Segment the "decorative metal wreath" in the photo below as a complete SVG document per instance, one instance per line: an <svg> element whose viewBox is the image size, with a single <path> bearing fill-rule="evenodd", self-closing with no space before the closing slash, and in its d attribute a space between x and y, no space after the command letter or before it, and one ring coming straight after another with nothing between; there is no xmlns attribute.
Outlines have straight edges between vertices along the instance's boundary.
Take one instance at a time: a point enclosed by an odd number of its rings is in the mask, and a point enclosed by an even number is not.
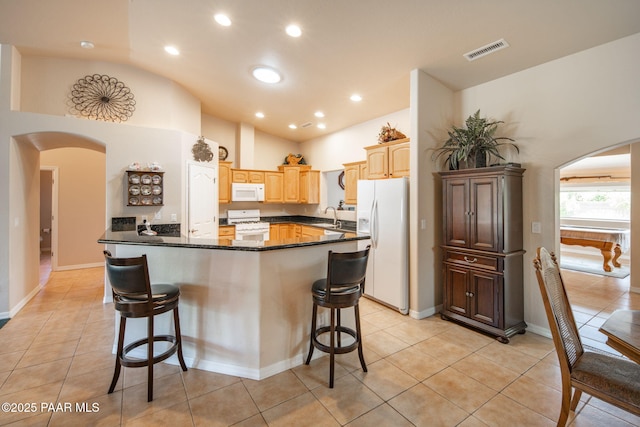
<svg viewBox="0 0 640 427"><path fill-rule="evenodd" d="M192 152L195 160L201 162L209 162L213 159L214 155L209 145L205 141L203 136L201 136L197 139L197 143L192 146Z"/></svg>
<svg viewBox="0 0 640 427"><path fill-rule="evenodd" d="M71 93L71 100L73 104L71 112L91 119L115 122L123 122L129 119L132 115L135 109L135 103L134 96L130 89L122 82L115 78L105 75L93 74L95 75L88 75L78 80L73 86Z"/></svg>

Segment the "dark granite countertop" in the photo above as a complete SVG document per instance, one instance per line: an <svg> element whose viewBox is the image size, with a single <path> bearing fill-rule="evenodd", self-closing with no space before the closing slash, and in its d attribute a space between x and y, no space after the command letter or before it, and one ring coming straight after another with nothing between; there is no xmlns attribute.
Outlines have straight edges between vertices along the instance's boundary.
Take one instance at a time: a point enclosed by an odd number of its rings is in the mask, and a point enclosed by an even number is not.
<svg viewBox="0 0 640 427"><path fill-rule="evenodd" d="M360 235L350 232L332 235L299 237L286 239L270 240L264 242L220 239L212 239L190 238L184 235L176 236L168 236L162 235L150 236L140 235L135 231L113 231L109 229L98 239L98 243L105 244L118 244L152 246L177 247L205 249L237 250L248 251L264 251L294 248L368 239L368 235Z"/></svg>

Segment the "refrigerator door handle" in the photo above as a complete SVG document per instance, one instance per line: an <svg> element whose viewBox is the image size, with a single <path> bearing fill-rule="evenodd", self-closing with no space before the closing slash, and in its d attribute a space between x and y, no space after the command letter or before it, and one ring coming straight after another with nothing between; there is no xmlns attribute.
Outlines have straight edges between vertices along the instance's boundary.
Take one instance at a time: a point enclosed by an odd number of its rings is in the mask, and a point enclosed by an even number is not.
<svg viewBox="0 0 640 427"><path fill-rule="evenodd" d="M374 199L374 202L372 208L372 221L371 228L372 228L371 232L373 247L377 249L379 232L378 227L378 208L377 199Z"/></svg>

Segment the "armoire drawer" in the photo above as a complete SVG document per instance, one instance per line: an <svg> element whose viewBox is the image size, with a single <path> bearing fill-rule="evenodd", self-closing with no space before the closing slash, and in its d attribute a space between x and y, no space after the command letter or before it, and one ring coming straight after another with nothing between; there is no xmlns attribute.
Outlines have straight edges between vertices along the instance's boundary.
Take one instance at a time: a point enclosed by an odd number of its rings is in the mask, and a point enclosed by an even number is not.
<svg viewBox="0 0 640 427"><path fill-rule="evenodd" d="M445 251L445 262L460 264L467 266L473 266L473 267L485 269L493 271L499 271L500 261L498 257L493 257L467 253L468 252L461 252L450 250Z"/></svg>

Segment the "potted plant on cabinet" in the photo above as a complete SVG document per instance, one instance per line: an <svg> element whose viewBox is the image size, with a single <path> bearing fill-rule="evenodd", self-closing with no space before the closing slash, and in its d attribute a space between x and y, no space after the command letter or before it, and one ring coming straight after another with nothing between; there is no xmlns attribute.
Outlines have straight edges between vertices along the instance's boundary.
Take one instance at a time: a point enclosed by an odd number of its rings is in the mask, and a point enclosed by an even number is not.
<svg viewBox="0 0 640 427"><path fill-rule="evenodd" d="M504 158L499 150L501 146L506 145L513 147L519 153L519 148L512 143L513 139L508 137L499 137L495 136L499 124L505 123L502 121L493 121L480 116L480 109L476 113L468 117L465 122L465 127L452 126L447 132L449 137L441 147L437 148L433 156L435 160L444 155L447 156L445 162L451 170L456 170L463 166L470 168L486 167L488 155L504 160Z"/></svg>

